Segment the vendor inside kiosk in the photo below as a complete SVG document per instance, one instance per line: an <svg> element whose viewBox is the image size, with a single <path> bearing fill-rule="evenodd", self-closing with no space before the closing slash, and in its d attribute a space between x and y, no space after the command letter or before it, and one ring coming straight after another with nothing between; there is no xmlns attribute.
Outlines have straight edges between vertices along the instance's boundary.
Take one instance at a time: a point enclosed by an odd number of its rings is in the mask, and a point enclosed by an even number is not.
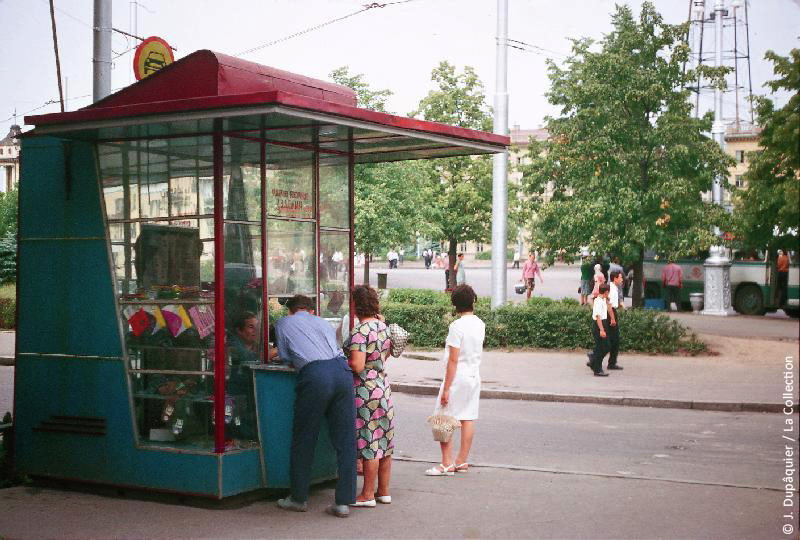
<svg viewBox="0 0 800 540"><path fill-rule="evenodd" d="M15 448L18 468L31 475L222 498L263 488L287 486L294 374L289 366L268 362L274 355L271 325L285 314L284 301L298 293L315 299L318 314L337 324L348 310L353 279L353 174L354 164L501 152L509 142L507 137L358 109L352 90L207 51L197 51L141 81L79 111L28 117L35 129L23 136L20 202L17 361L15 371ZM317 481L333 477L336 468L330 443L321 436L314 471Z"/></svg>

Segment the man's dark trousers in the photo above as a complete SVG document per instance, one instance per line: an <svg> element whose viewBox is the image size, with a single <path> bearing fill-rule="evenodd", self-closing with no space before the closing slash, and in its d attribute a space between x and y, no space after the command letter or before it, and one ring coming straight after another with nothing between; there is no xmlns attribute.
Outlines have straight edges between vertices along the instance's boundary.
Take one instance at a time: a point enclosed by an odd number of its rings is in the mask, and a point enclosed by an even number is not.
<svg viewBox="0 0 800 540"><path fill-rule="evenodd" d="M312 362L303 367L297 377L292 438L290 471L292 500L301 503L307 501L316 444L323 417L327 419L331 441L337 454L337 465L338 479L334 498L337 505L347 505L355 502L357 484L356 471L355 405L352 372L343 356L332 359Z"/></svg>
<svg viewBox="0 0 800 540"><path fill-rule="evenodd" d="M610 368L616 365L619 348L619 341L620 337L619 328L619 321L617 317L617 309L612 308L614 319L617 325L611 326L610 319L603 320L608 339L609 354L608 367Z"/></svg>
<svg viewBox="0 0 800 540"><path fill-rule="evenodd" d="M666 306L667 311L671 311L671 303L675 302L677 311L682 311L681 303L680 298L680 286L668 285L666 287Z"/></svg>
<svg viewBox="0 0 800 540"><path fill-rule="evenodd" d="M602 371L603 358L608 351L608 347L607 338L601 337L599 329L597 325L597 321L593 319L592 322L592 329L595 345L590 364L590 366L593 372L597 373ZM606 329L606 333L608 336L608 331L606 325L606 321L603 321L604 329Z"/></svg>

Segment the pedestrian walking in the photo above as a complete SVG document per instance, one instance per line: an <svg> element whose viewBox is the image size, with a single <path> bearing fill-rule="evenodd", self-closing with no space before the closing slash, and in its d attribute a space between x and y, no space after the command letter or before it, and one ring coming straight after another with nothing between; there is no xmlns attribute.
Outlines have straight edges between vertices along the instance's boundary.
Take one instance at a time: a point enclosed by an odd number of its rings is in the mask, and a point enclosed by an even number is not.
<svg viewBox="0 0 800 540"><path fill-rule="evenodd" d="M526 300L530 299L535 287L535 275L538 275L541 283L543 284L543 278L538 264L536 261L536 257L534 252L530 252L528 259L523 266L522 271L522 278L526 286Z"/></svg>
<svg viewBox="0 0 800 540"><path fill-rule="evenodd" d="M675 302L677 311L681 311L680 289L682 288L682 268L674 262L673 258L669 258L668 263L662 270L662 282L666 295L666 307L668 311L672 310L671 303Z"/></svg>
<svg viewBox="0 0 800 540"><path fill-rule="evenodd" d="M394 442L394 410L391 397L391 389L385 374L385 366L390 353L391 341L387 326L380 315L379 299L375 290L368 286L358 286L353 289L352 297L359 324L353 331L345 347L349 354L349 365L353 372L356 411L355 426L358 457L363 461L363 481L362 490L352 505L358 507L375 507L377 501L385 504L392 503L389 490Z"/></svg>
<svg viewBox="0 0 800 540"><path fill-rule="evenodd" d="M399 254L392 248L387 253L387 260L389 265L389 269L397 269L398 265Z"/></svg>
<svg viewBox="0 0 800 540"><path fill-rule="evenodd" d="M788 292L788 279L790 262L787 254L782 250L778 250L778 254L776 264L778 297L778 306L783 306L786 304Z"/></svg>
<svg viewBox="0 0 800 540"><path fill-rule="evenodd" d="M463 253L459 253L456 262L454 266L454 270L456 273L456 285L462 285L466 284L465 272L464 255Z"/></svg>
<svg viewBox="0 0 800 540"><path fill-rule="evenodd" d="M293 418L290 464L290 495L276 502L281 509L306 512L314 452L323 418L327 419L328 427L337 458L337 480L334 504L325 509L328 513L340 517L349 516L349 505L356 501L356 455L355 432L356 411L353 390L353 374L336 340L334 330L327 321L314 315L314 301L304 295L295 295L286 303L289 314L275 324L276 341L279 357L283 362L291 363L297 372Z"/></svg>
<svg viewBox="0 0 800 540"><path fill-rule="evenodd" d="M594 339L594 349L592 353L588 353L589 360L586 364L592 371L594 375L604 377L609 375L602 370L603 358L609 352L608 339L608 335L606 329L606 321L609 316L609 309L607 303L610 288L608 283L601 283L598 288L599 295L593 300L592 326L591 326Z"/></svg>
<svg viewBox="0 0 800 540"><path fill-rule="evenodd" d="M604 275L603 276L602 267L600 263L594 265L593 283L593 287L592 291L591 296L593 300L599 296L599 286L607 282Z"/></svg>
<svg viewBox="0 0 800 540"><path fill-rule="evenodd" d="M430 268L431 264L431 252L430 250L426 248L423 252L423 254L424 266L426 270Z"/></svg>
<svg viewBox="0 0 800 540"><path fill-rule="evenodd" d="M591 259L587 256L585 256L580 267L580 284L579 289L580 301L580 305L586 305L590 302L588 300L593 288L592 283L593 269Z"/></svg>
<svg viewBox="0 0 800 540"><path fill-rule="evenodd" d="M607 367L608 370L621 370L624 368L617 363L619 349L620 331L618 315L618 311L624 309L624 305L621 300L622 296L623 280L622 272L618 270L611 270L610 276L608 303L609 309L606 330L608 336L609 356Z"/></svg>
<svg viewBox="0 0 800 540"><path fill-rule="evenodd" d="M520 262L521 254L519 248L514 251L513 257L513 261L512 268L515 269L519 269L520 267Z"/></svg>
<svg viewBox="0 0 800 540"><path fill-rule="evenodd" d="M459 285L452 291L451 300L459 317L449 325L444 354L447 362L445 374L437 397L434 414L439 414L444 409L461 423L460 448L454 461L452 454L454 441L440 442L441 458L440 464L425 471L427 476L452 476L456 473L466 473L469 468L468 458L474 436L474 421L478 419L481 382L479 371L485 334L485 325L481 319L474 315L474 304L477 298L472 288L467 285Z"/></svg>

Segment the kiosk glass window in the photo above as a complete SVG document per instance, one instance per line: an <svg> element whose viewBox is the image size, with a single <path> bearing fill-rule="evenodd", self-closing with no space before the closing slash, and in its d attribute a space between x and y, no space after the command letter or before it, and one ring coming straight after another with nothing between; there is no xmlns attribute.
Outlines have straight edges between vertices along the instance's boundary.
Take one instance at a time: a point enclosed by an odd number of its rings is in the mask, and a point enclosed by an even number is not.
<svg viewBox="0 0 800 540"><path fill-rule="evenodd" d="M202 214L200 202L200 179L212 177L211 137L186 138L98 144L98 156L120 316L127 356L136 426L140 444L176 447L199 450L213 450L213 373L215 329L213 281L204 278L213 275L213 228L200 226L214 219L212 213Z"/></svg>
<svg viewBox="0 0 800 540"><path fill-rule="evenodd" d="M253 375L249 366L264 361L264 319L262 306L263 288L263 271L261 217L260 143L228 137L224 141L223 179L224 211L224 279L226 347L225 372L226 401L225 438L240 443L256 439L255 408L252 383Z"/></svg>

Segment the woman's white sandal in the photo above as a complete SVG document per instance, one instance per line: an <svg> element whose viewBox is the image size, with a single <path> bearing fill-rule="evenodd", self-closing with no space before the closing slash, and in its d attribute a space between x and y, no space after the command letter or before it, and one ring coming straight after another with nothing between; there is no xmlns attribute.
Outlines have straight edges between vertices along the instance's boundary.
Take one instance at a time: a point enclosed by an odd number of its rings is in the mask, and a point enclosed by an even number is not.
<svg viewBox="0 0 800 540"><path fill-rule="evenodd" d="M371 508L376 506L376 502L375 499L371 499L373 500L357 501L355 502L350 504L350 506L355 507L367 507Z"/></svg>
<svg viewBox="0 0 800 540"><path fill-rule="evenodd" d="M425 474L429 476L453 476L455 473L455 465L452 464L448 466L442 465L444 464L440 464L425 471Z"/></svg>
<svg viewBox="0 0 800 540"><path fill-rule="evenodd" d="M469 463L463 463L461 464L456 464L454 468L454 472L460 473L464 473L468 472L469 468Z"/></svg>
<svg viewBox="0 0 800 540"><path fill-rule="evenodd" d="M392 500L391 496L390 495L386 495L384 496L376 496L375 499L378 503L385 504L391 504Z"/></svg>

